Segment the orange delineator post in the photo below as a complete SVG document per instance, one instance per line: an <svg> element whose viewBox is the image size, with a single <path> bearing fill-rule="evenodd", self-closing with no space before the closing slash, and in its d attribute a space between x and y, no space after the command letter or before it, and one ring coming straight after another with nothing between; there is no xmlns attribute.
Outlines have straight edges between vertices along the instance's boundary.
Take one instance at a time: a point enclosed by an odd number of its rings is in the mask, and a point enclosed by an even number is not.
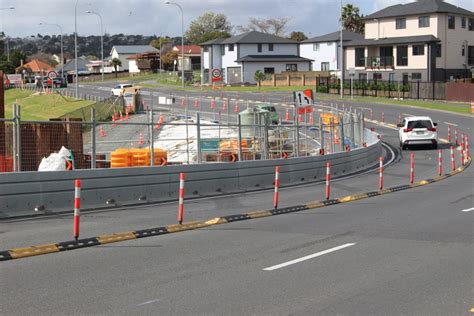
<svg viewBox="0 0 474 316"><path fill-rule="evenodd" d="M179 197L178 216L178 223L181 224L182 224L184 216L184 189L185 173L180 173L180 178Z"/></svg>
<svg viewBox="0 0 474 316"><path fill-rule="evenodd" d="M440 148L438 151L438 175L441 176L442 174L442 151Z"/></svg>
<svg viewBox="0 0 474 316"><path fill-rule="evenodd" d="M379 160L379 190L382 190L383 188L383 157L380 157Z"/></svg>
<svg viewBox="0 0 474 316"><path fill-rule="evenodd" d="M326 165L326 200L329 200L330 198L330 162L327 162Z"/></svg>
<svg viewBox="0 0 474 316"><path fill-rule="evenodd" d="M451 163L451 168L453 172L455 169L455 162L454 151L454 147L452 146L450 146Z"/></svg>
<svg viewBox="0 0 474 316"><path fill-rule="evenodd" d="M274 193L274 209L276 209L278 208L279 192L278 193L279 185L279 180L280 166L276 166L275 176Z"/></svg>
<svg viewBox="0 0 474 316"><path fill-rule="evenodd" d="M414 153L411 153L410 156L410 184L413 184L414 182Z"/></svg>
<svg viewBox="0 0 474 316"><path fill-rule="evenodd" d="M239 109L238 100L235 101L234 112L237 113L239 112Z"/></svg>
<svg viewBox="0 0 474 316"><path fill-rule="evenodd" d="M451 143L451 129L449 125L448 126L448 143Z"/></svg>
<svg viewBox="0 0 474 316"><path fill-rule="evenodd" d="M195 109L198 109L199 107L199 100L200 99L196 98L194 100L194 105Z"/></svg>
<svg viewBox="0 0 474 316"><path fill-rule="evenodd" d="M74 209L73 230L73 237L77 240L78 240L80 231L80 204L81 200L80 196L81 188L81 182L79 179L75 179L75 190Z"/></svg>

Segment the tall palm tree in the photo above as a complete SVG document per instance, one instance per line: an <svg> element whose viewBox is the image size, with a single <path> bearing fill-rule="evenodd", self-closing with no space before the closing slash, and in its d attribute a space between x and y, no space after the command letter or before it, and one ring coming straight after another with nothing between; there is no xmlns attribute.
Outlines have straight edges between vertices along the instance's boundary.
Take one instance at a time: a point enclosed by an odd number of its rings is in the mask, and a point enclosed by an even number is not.
<svg viewBox="0 0 474 316"><path fill-rule="evenodd" d="M346 4L342 9L342 14L343 28L350 31L363 34L365 30L365 24L363 20L362 21L363 16L359 12L359 8L355 6L352 4Z"/></svg>
<svg viewBox="0 0 474 316"><path fill-rule="evenodd" d="M122 63L120 59L118 58L113 58L111 61L112 66L113 66L115 71L115 75L116 79L118 75L117 70L119 69L117 68L122 66Z"/></svg>

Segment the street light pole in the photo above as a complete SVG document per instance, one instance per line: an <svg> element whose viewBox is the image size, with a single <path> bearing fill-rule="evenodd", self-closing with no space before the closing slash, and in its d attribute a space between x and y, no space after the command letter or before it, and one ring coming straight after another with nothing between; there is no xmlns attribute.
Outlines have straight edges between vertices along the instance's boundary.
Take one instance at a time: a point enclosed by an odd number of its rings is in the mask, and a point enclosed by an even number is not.
<svg viewBox="0 0 474 316"><path fill-rule="evenodd" d="M340 89L340 97L343 98L344 92L343 72L344 65L343 56L343 27L344 23L343 18L343 0L341 0L340 3L340 11L341 9L340 15L341 19L340 32L340 74L341 78Z"/></svg>
<svg viewBox="0 0 474 316"><path fill-rule="evenodd" d="M103 38L104 34L103 29L103 21L102 17L99 13L91 11L86 11L86 13L91 14L97 15L99 17L101 25L101 65L102 65L101 69L102 77L102 81L104 81L104 50Z"/></svg>
<svg viewBox="0 0 474 316"><path fill-rule="evenodd" d="M169 4L177 6L180 9L181 13L181 31L182 35L181 42L181 49L182 65L181 74L182 84L182 88L184 88L184 15L182 7L177 3L172 2L168 0L168 1L165 2L165 4Z"/></svg>
<svg viewBox="0 0 474 316"><path fill-rule="evenodd" d="M5 36L5 38L7 46L7 59L8 63L10 61L9 52L10 51L9 46L9 41L7 36ZM0 8L0 10L12 10L16 9L12 6L8 7Z"/></svg>
<svg viewBox="0 0 474 316"><path fill-rule="evenodd" d="M64 64L63 45L63 34L62 27L58 24L40 23L38 24L41 26L54 26L59 28L60 32L60 40L61 58L61 78L65 77L64 76Z"/></svg>
<svg viewBox="0 0 474 316"><path fill-rule="evenodd" d="M78 62L77 35L77 7L79 0L76 0L75 7L75 52L75 96L77 100L79 98L79 94L78 75Z"/></svg>

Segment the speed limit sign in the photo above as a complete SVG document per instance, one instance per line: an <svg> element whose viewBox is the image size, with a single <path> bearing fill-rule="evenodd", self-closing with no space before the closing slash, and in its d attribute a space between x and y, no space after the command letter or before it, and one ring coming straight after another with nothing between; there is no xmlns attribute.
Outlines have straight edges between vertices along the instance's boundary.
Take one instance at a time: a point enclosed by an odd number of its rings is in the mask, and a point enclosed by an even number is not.
<svg viewBox="0 0 474 316"><path fill-rule="evenodd" d="M54 71L50 71L47 76L48 76L49 79L53 79L57 77L59 75Z"/></svg>
<svg viewBox="0 0 474 316"><path fill-rule="evenodd" d="M214 78L218 78L221 77L221 70L219 69L213 69L211 73L212 73L212 77Z"/></svg>

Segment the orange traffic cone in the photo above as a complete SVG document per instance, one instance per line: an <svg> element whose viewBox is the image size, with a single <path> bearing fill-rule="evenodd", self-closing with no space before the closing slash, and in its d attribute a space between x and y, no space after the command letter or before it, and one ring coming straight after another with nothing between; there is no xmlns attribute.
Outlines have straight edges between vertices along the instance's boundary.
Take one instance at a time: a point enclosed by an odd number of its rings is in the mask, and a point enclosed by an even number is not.
<svg viewBox="0 0 474 316"><path fill-rule="evenodd" d="M194 106L197 110L199 107L199 102L198 98L195 98L194 102Z"/></svg>
<svg viewBox="0 0 474 316"><path fill-rule="evenodd" d="M299 122L303 122L303 115L301 114L299 114L298 117Z"/></svg>
<svg viewBox="0 0 474 316"><path fill-rule="evenodd" d="M143 145L144 143L143 134L141 130L140 129L139 140L139 145Z"/></svg>
<svg viewBox="0 0 474 316"><path fill-rule="evenodd" d="M128 120L129 118L129 112L127 107L126 112L125 120Z"/></svg>
<svg viewBox="0 0 474 316"><path fill-rule="evenodd" d="M286 109L285 119L286 121L290 121L291 120L290 117L289 111L290 110Z"/></svg>
<svg viewBox="0 0 474 316"><path fill-rule="evenodd" d="M115 113L113 117L112 115L112 122L113 124L112 125L113 127L117 126L116 122Z"/></svg>
<svg viewBox="0 0 474 316"><path fill-rule="evenodd" d="M120 121L123 122L124 118L122 114L122 112L120 112Z"/></svg>
<svg viewBox="0 0 474 316"><path fill-rule="evenodd" d="M226 111L227 107L227 104L226 100L224 100L222 106L222 110L225 111Z"/></svg>
<svg viewBox="0 0 474 316"><path fill-rule="evenodd" d="M100 137L105 137L106 135L104 130L102 126L100 129Z"/></svg>
<svg viewBox="0 0 474 316"><path fill-rule="evenodd" d="M309 125L313 125L313 113L311 113L309 119Z"/></svg>
<svg viewBox="0 0 474 316"><path fill-rule="evenodd" d="M160 113L159 119L159 123L164 123L165 121L164 117L162 113Z"/></svg>

